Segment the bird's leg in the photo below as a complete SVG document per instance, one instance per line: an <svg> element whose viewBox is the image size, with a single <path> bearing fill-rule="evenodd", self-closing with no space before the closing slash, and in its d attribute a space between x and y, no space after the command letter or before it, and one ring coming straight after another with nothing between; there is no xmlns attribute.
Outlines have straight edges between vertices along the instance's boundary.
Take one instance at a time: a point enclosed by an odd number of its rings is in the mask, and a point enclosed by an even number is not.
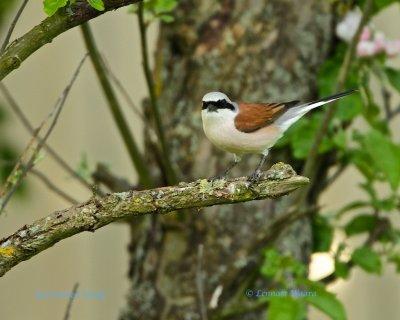
<svg viewBox="0 0 400 320"><path fill-rule="evenodd" d="M255 171L248 177L248 181L253 184L258 182L260 179L262 174L262 170L261 170L263 166L264 165L268 155L268 150L264 152L260 162L259 163Z"/></svg>
<svg viewBox="0 0 400 320"><path fill-rule="evenodd" d="M241 161L241 157L240 157L235 154L234 155L234 159L229 165L223 173L212 177L207 180L212 181L220 179L226 178L226 177L231 170Z"/></svg>

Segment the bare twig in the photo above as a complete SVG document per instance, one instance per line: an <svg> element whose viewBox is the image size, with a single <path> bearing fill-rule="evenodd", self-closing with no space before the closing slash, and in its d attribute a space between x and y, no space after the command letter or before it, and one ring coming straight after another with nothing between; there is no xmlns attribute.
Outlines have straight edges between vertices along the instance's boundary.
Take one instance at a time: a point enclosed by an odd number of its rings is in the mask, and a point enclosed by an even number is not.
<svg viewBox="0 0 400 320"><path fill-rule="evenodd" d="M4 40L2 46L0 50L0 54L2 54L7 46L14 30L17 23L29 0L23 0L23 1L13 20L11 24Z"/></svg>
<svg viewBox="0 0 400 320"><path fill-rule="evenodd" d="M24 113L22 109L18 104L16 100L4 84L4 83L0 82L0 89L4 95L8 103L12 109L15 113L17 117L22 123L23 125L30 134L33 135L35 130L29 120ZM92 185L79 175L76 172L48 143L44 143L43 148L66 172L79 182L85 187L90 190L92 190ZM40 136L38 139L41 140Z"/></svg>
<svg viewBox="0 0 400 320"><path fill-rule="evenodd" d="M98 163L95 171L92 173L92 177L94 181L98 184L99 183L105 186L110 190L113 192L118 192L125 191L131 189L132 189L132 185L129 181L124 178L113 175L105 165L101 163Z"/></svg>
<svg viewBox="0 0 400 320"><path fill-rule="evenodd" d="M197 263L196 278L196 286L199 304L201 319L202 320L206 320L208 319L207 314L207 310L205 305L204 296L204 275L202 269L203 263L203 259L204 247L201 243L198 247Z"/></svg>
<svg viewBox="0 0 400 320"><path fill-rule="evenodd" d="M347 164L345 163L341 163L336 169L334 173L331 174L321 186L321 190L323 190L329 187L330 186L340 177L347 167Z"/></svg>
<svg viewBox="0 0 400 320"><path fill-rule="evenodd" d="M142 63L145 76L150 98L152 111L152 115L154 119L155 123L155 127L159 141L161 146L162 154L162 160L165 173L169 184L173 184L177 182L177 175L170 159L170 151L166 141L164 127L161 118L157 96L155 90L154 82L150 67L149 58L147 39L146 33L147 29L144 19L144 11L143 2L138 3L138 13L137 11L139 27L141 44L142 58L143 59Z"/></svg>
<svg viewBox="0 0 400 320"><path fill-rule="evenodd" d="M86 59L87 55L86 54L80 62L71 79L54 106L53 111L49 114L48 118L53 117L52 121L48 129L43 138L44 139L39 140L30 158L27 163L20 171L18 178L9 191L4 196L1 200L0 207L0 213L2 212L13 194L19 186L29 170L33 167L38 154L55 127L60 114L62 110L69 93L76 79L83 64ZM46 119L42 125L48 120Z"/></svg>
<svg viewBox="0 0 400 320"><path fill-rule="evenodd" d="M68 202L74 205L79 203L78 202L78 201L74 199L74 198L70 196L54 184L45 174L40 171L36 169L32 168L29 173L31 173L39 179L52 191Z"/></svg>
<svg viewBox="0 0 400 320"><path fill-rule="evenodd" d="M30 158L35 156L35 152L37 147L33 147L36 140L36 137L47 121L43 121L39 127L35 130L30 140L25 148L21 154L13 169L7 178L3 186L0 191L0 214L13 194L19 186L21 181L24 177L23 174L27 172L24 169L24 161L29 161Z"/></svg>
<svg viewBox="0 0 400 320"><path fill-rule="evenodd" d="M370 17L373 0L367 0L364 7L362 18L355 34L349 46L345 55L344 60L339 73L336 91L338 92L344 89L353 59L355 55L356 47L363 29ZM312 176L315 171L318 155L318 151L324 137L328 130L329 124L334 116L336 108L335 109L335 104L326 109L321 125L317 131L314 141L309 153L305 164L302 173L305 176L312 178ZM305 191L300 192L299 199L295 199L301 203L302 203L308 191L307 187Z"/></svg>
<svg viewBox="0 0 400 320"><path fill-rule="evenodd" d="M84 203L61 211L57 211L22 228L10 236L0 240L0 276L4 275L10 269L21 262L30 258L45 250L64 239L85 231L94 231L104 226L121 219L129 219L148 214L161 214L189 208L199 208L221 204L225 204L264 199L268 197L275 198L285 195L308 183L308 179L297 175L293 171L288 165L277 163L257 183L252 185L247 181L247 177L209 182L205 179L189 183L181 183L177 186L166 187L140 191L132 191L110 194L102 198L95 197ZM188 210L187 212L198 214L196 210Z"/></svg>
<svg viewBox="0 0 400 320"><path fill-rule="evenodd" d="M79 287L79 283L75 283L72 290L65 312L63 320L69 320L72 306L74 300L77 293L78 287Z"/></svg>
<svg viewBox="0 0 400 320"><path fill-rule="evenodd" d="M397 108L392 111L390 119L391 120L396 117L396 116L400 114L400 104Z"/></svg>
<svg viewBox="0 0 400 320"><path fill-rule="evenodd" d="M123 96L133 112L139 117L142 119L145 124L147 121L140 109L133 101L131 97L126 89L118 78L112 70L109 63L108 62L105 58L106 57L102 56L106 70L111 79L114 83L117 88Z"/></svg>
<svg viewBox="0 0 400 320"><path fill-rule="evenodd" d="M101 85L109 107L121 136L128 151L131 161L139 176L140 184L148 188L154 185L148 168L145 161L131 132L127 122L123 114L122 109L117 98L109 80L107 76L107 72L104 63L98 50L91 30L89 24L83 24L81 27L82 34L92 62Z"/></svg>
<svg viewBox="0 0 400 320"><path fill-rule="evenodd" d="M381 92L383 99L383 104L385 112L385 116L387 121L391 121L390 120L392 116L391 103L391 96L390 92L386 89L384 85L382 85Z"/></svg>
<svg viewBox="0 0 400 320"><path fill-rule="evenodd" d="M53 16L47 18L20 38L10 44L0 56L0 81L11 72L16 69L31 55L43 46L52 41L59 35L68 30L84 23L105 13L136 2L138 0L103 0L105 8L104 12L97 10L91 7L87 1L76 1L76 3L68 7L69 10L63 9L58 10Z"/></svg>

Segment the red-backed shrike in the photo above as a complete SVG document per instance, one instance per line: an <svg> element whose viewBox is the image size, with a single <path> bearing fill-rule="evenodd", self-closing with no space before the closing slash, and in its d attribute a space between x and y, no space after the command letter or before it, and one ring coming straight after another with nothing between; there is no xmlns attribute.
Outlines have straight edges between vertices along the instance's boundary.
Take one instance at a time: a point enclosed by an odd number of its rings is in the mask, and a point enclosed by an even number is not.
<svg viewBox="0 0 400 320"><path fill-rule="evenodd" d="M218 92L210 92L204 95L203 99L202 116L203 128L206 135L211 142L217 147L234 155L234 160L224 173L224 177L241 159L242 155L250 153L261 154L262 158L254 173L249 177L250 181L255 182L261 177L261 169L267 157L269 150L283 135L288 128L308 112L313 109L334 101L352 93L357 90L350 90L332 96L308 103L302 103L299 101L294 101L283 103L256 103L232 102L224 93Z"/></svg>

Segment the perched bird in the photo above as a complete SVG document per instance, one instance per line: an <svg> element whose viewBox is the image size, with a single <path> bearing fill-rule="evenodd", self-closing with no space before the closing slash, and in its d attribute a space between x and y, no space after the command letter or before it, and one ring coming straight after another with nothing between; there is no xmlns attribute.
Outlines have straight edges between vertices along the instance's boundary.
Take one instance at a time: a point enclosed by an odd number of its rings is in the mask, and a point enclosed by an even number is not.
<svg viewBox="0 0 400 320"><path fill-rule="evenodd" d="M283 103L255 103L233 102L224 93L218 92L210 92L204 95L203 99L202 114L203 129L207 137L214 145L223 150L233 154L234 160L229 166L221 177L226 176L231 169L241 160L242 155L247 154L261 154L262 158L258 166L249 179L252 183L258 181L261 176L261 169L266 160L269 151L282 136L288 128L308 112L313 109L334 101L355 92L357 90L350 90L345 92L330 96L316 101L305 103L298 101L294 101Z"/></svg>

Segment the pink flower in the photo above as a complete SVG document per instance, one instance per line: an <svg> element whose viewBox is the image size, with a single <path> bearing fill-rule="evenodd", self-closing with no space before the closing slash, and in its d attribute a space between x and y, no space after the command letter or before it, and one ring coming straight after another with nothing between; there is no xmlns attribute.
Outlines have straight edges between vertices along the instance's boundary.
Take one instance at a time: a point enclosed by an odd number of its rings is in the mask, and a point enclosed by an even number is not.
<svg viewBox="0 0 400 320"><path fill-rule="evenodd" d="M385 35L381 32L376 32L376 33L374 36L374 40L375 48L377 53L383 52L385 49L386 43L387 41Z"/></svg>
<svg viewBox="0 0 400 320"><path fill-rule="evenodd" d="M370 40L372 34L371 29L367 26L366 25L363 29L363 30L360 36L360 41L365 41Z"/></svg>
<svg viewBox="0 0 400 320"><path fill-rule="evenodd" d="M386 53L389 57L393 57L400 54L400 40L394 40L392 41L387 41L386 40L384 49Z"/></svg>

